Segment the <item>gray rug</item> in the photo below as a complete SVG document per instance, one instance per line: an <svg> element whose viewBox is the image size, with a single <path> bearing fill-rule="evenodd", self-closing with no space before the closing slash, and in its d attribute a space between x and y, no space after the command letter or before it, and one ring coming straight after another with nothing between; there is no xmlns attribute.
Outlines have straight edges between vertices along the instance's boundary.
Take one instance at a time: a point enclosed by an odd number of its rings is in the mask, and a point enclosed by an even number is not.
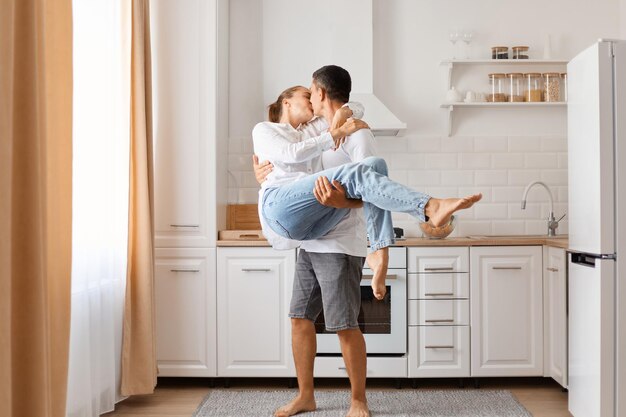
<svg viewBox="0 0 626 417"><path fill-rule="evenodd" d="M388 417L392 416L415 417L427 416L448 417L456 416L473 417L533 417L530 413L521 405L508 390L417 390L407 389L405 390L367 390L367 397L372 417ZM227 416L232 417L259 417L272 416L275 409L291 401L297 392L296 390L211 390L193 415L195 417ZM344 417L349 405L350 395L349 390L318 390L315 395L318 409L313 412L297 414L303 417Z"/></svg>

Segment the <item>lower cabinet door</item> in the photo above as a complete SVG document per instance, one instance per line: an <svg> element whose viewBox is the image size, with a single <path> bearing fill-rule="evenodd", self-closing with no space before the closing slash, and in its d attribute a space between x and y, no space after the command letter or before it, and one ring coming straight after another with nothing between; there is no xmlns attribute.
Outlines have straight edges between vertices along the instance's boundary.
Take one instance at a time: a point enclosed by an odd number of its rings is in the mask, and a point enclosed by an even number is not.
<svg viewBox="0 0 626 417"><path fill-rule="evenodd" d="M159 376L216 376L216 309L215 286L215 249L184 248L186 249L155 249L155 301L156 323L156 351Z"/></svg>
<svg viewBox="0 0 626 417"><path fill-rule="evenodd" d="M274 377L295 376L291 345L291 329L288 314L295 268L295 250L279 251L269 248L243 248L218 248L217 285L218 347L218 376L233 376L248 377L261 376Z"/></svg>
<svg viewBox="0 0 626 417"><path fill-rule="evenodd" d="M470 330L469 326L409 326L409 352L408 371L409 377L470 377Z"/></svg>

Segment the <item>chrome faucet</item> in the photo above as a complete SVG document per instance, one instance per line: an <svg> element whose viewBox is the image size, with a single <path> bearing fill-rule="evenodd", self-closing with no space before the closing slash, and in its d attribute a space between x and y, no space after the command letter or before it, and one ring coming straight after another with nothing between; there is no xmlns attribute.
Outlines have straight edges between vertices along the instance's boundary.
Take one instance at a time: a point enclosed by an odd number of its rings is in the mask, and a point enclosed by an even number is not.
<svg viewBox="0 0 626 417"><path fill-rule="evenodd" d="M527 186L523 194L521 205L521 209L526 209L526 201L527 195L530 189L535 185L540 185L544 187L548 193L550 201L550 210L548 220L548 236L556 236L556 230L558 227L559 222L565 215L561 216L557 221L555 218L553 208L553 197L551 192L548 186L543 182L539 181L535 181L527 185Z"/></svg>

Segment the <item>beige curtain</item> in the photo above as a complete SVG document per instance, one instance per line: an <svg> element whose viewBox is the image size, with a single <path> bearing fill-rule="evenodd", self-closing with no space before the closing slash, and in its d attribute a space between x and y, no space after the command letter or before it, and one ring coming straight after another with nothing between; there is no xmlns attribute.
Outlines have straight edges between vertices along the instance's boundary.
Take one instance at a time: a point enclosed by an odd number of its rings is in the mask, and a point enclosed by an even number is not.
<svg viewBox="0 0 626 417"><path fill-rule="evenodd" d="M131 395L152 393L156 384L155 319L154 308L153 235L153 175L152 150L151 72L149 16L148 0L132 0L131 26L131 124L128 261L126 293L124 316L122 362L122 395Z"/></svg>
<svg viewBox="0 0 626 417"><path fill-rule="evenodd" d="M72 146L72 0L0 0L0 415L16 417L61 417L65 415L70 317Z"/></svg>

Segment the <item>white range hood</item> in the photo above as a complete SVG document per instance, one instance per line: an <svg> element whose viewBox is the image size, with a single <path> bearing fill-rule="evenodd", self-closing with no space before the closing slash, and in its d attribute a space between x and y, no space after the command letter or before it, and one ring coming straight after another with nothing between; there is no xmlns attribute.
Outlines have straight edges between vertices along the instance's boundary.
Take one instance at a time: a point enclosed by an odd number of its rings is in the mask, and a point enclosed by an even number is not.
<svg viewBox="0 0 626 417"><path fill-rule="evenodd" d="M352 79L352 93L349 100L362 103L365 108L364 120L369 124L375 136L395 136L406 129L406 124L399 120L374 93L373 88L373 7L372 0L343 0L339 1L331 1L328 9L328 16L331 20L330 24L332 52L332 63L344 67L350 72Z"/></svg>
<svg viewBox="0 0 626 417"><path fill-rule="evenodd" d="M262 46L260 54L263 58L261 73L263 89L263 103L269 103L275 100L278 93L291 85L309 85L313 71L323 66L332 64L341 66L350 72L352 80L352 89L351 100L361 102L365 108L364 120L368 123L376 136L393 136L406 129L406 124L400 121L374 93L373 86L373 0L263 0L260 19L263 25L260 33L250 32L247 36L259 38ZM241 2L240 8L246 2Z"/></svg>

